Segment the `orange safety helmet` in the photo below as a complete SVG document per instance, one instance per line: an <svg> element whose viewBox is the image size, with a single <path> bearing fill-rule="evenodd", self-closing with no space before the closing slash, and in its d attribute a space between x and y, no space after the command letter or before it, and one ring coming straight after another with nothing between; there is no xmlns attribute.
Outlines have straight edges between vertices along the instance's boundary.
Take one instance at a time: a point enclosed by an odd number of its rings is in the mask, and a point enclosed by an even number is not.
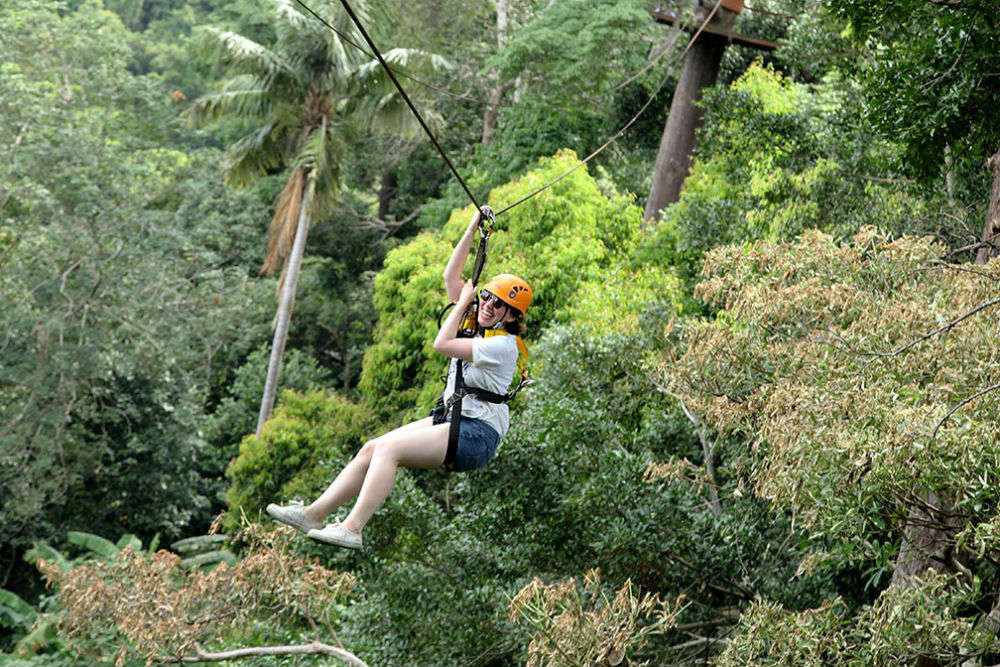
<svg viewBox="0 0 1000 667"><path fill-rule="evenodd" d="M517 310L523 315L529 306L533 295L532 290L528 283L519 277L512 274L499 274L491 279L482 289L489 292Z"/></svg>

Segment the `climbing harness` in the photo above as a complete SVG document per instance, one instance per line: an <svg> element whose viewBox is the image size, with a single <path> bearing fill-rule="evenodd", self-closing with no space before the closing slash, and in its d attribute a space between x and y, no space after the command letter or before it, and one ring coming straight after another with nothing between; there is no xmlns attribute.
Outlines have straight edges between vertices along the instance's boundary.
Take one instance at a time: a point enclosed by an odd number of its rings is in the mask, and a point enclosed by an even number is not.
<svg viewBox="0 0 1000 667"><path fill-rule="evenodd" d="M481 207L474 196L410 99L349 4L348 0L340 0L345 10L384 70L451 171L474 205L482 214L480 221L480 242L473 271L473 285L477 284L486 259L486 248L494 226L496 216L505 212L542 192L586 164L626 132L645 111L670 79L671 66L656 90L628 123L596 150L573 167L519 200L495 212L488 207ZM526 360L527 351L518 335L519 365L522 374L520 382L512 391L502 395L465 385L463 378L463 362L455 358L455 390L446 405L441 397L437 407L430 413L436 425L445 421L450 410L452 416L447 454L445 464L449 469L453 467L458 442L463 398L469 394L487 402L500 403L509 401L524 387L530 383L522 360ZM465 314L458 330L458 337L473 337L478 333L477 310L478 303L474 303ZM682 54L686 54L721 4L722 0L716 0L714 8L695 33ZM307 6L302 0L294 0L327 27L337 33L342 34ZM439 326L444 315L453 303L443 309L438 317ZM346 40L357 47L353 41Z"/></svg>
<svg viewBox="0 0 1000 667"><path fill-rule="evenodd" d="M518 367L520 371L520 378L516 386L504 395L464 384L463 369L470 363L457 359L452 359L449 363L455 363L455 377L454 392L446 403L441 395L436 406L430 413L434 424L446 422L449 413L451 417L447 449L444 464L446 469L453 470L456 459L460 434L463 401L466 396L471 396L483 401L496 404L511 402L521 390L533 383L528 377L526 364L527 358L527 350L520 336L515 336L519 352ZM486 338L498 335L511 335L502 330L488 330L483 333Z"/></svg>
<svg viewBox="0 0 1000 667"><path fill-rule="evenodd" d="M446 402L442 393L429 415L435 424L440 424L451 419L446 457L444 464L447 469L453 469L459 441L463 399L468 395L483 401L497 404L510 402L524 388L531 384L527 369L528 351L522 337L515 335L519 355L518 364L520 379L513 389L503 394L468 385L464 382L464 371L469 362L453 359L448 362L454 365L454 391ZM477 285L486 261L488 244L495 225L495 215L490 207L484 206L481 210L479 225L480 238L471 280L473 285ZM462 318L457 335L462 338L472 338L480 334L485 338L512 335L501 329L482 330L478 324L478 298L470 306ZM450 302L438 313L438 328L440 329L444 315L456 304ZM518 305L522 305L522 313L530 302L530 290L526 296L518 294ZM488 285L492 285L498 278L494 278Z"/></svg>

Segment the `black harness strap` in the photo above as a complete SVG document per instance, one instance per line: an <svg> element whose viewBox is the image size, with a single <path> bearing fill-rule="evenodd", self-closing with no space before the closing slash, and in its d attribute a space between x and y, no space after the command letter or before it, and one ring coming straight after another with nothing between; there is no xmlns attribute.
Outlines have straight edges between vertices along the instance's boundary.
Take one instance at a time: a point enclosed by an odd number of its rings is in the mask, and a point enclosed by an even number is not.
<svg viewBox="0 0 1000 667"><path fill-rule="evenodd" d="M455 359L456 368L454 390L451 406L451 419L448 443L444 465L446 469L453 471L457 454L460 433L462 406L465 390L462 367L463 365L461 359Z"/></svg>
<svg viewBox="0 0 1000 667"><path fill-rule="evenodd" d="M440 424L447 420L450 413L449 437L444 464L446 469L453 470L457 453L460 434L463 400L466 395L471 395L488 402L501 403L511 400L521 385L512 392L504 395L473 387L467 387L464 382L462 360L455 359L456 368L453 394L446 404L442 396L438 401L436 408L429 412L434 424ZM480 209L480 219L479 226L480 238L472 276L472 285L477 285L486 261L488 242L495 225L495 214L490 207L485 206ZM463 318L463 322L459 326L458 336L471 338L479 333L477 318L478 305L475 301ZM453 304L449 304L438 314L438 325L440 329L442 317Z"/></svg>
<svg viewBox="0 0 1000 667"><path fill-rule="evenodd" d="M437 407L429 413L436 425L445 422L450 411L450 419L449 437L444 466L449 470L453 470L458 448L463 400L465 396L473 396L477 399L496 404L506 403L514 399L518 391L532 383L524 375L515 387L505 395L476 387L465 385L463 374L463 361L455 359L456 367L454 389L452 396L448 402L444 402L443 397L439 398Z"/></svg>

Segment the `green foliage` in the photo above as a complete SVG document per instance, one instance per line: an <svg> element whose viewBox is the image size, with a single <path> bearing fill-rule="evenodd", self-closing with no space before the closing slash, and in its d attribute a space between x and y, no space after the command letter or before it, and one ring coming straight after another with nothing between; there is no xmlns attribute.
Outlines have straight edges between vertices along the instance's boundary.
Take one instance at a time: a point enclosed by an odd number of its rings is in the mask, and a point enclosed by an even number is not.
<svg viewBox="0 0 1000 667"><path fill-rule="evenodd" d="M521 664L532 639L508 617L508 601L530 581L561 582L599 566L609 593L632 583L663 598L688 595L677 621L694 633L655 635L628 663L698 664L725 645L717 665L884 664L995 662L996 639L985 629L999 579L990 555L1000 547L994 393L997 342L990 308L891 357L908 342L995 298L996 269L939 264L942 247L910 238L892 243L868 234L838 246L864 225L944 232L932 192L919 200L905 175L935 189L950 146L960 201L985 193L982 159L996 150L996 69L993 6L835 0L823 12L784 3L755 6L800 14L795 20L744 11L738 31L774 38L791 25L790 42L774 56L797 74L780 74L729 47L721 78L735 83L709 91L696 162L679 201L645 242L637 238L641 212L612 183L644 195L668 95L598 160L500 217L484 279L500 271L520 272L537 290L529 319L537 384L519 397L511 429L491 466L468 475L402 470L359 555L295 540L294 549L358 573L360 596L330 608L339 638L372 664ZM315 497L366 437L424 412L440 391L444 360L432 352L443 266L472 210L431 148L365 134L400 126L398 100L387 98L380 70L287 2L278 19L255 0L237 0L217 8L183 0L116 0L55 2L11 1L0 9L0 393L0 537L5 558L49 561L56 572L141 549L140 537L100 538L127 530L172 538L198 531L221 503L221 472L229 460L231 514L257 514L268 501ZM618 90L619 80L646 64L646 50L665 30L648 22L645 2L511 2L507 48L498 47L491 4L391 0L368 7L377 42L407 47L411 69L428 49L446 52L461 67L420 77L478 98L508 83L492 145L479 146L483 106L406 84L422 108L444 109L439 135L478 198L500 209L576 164L566 146L587 153L643 104L660 67ZM274 282L252 280L264 250L263 227L286 175L277 164L309 166L334 183L339 165L350 172L338 206L313 220L282 382L287 393L262 438L251 437L262 380ZM952 498L958 523L947 539L956 576L923 575L904 587L886 586L901 540L900 520L927 488ZM2 660L20 667L76 664L44 618L59 608L33 588L22 564L5 562L10 592L0 592L3 651L19 646L27 655ZM199 133L185 130L174 117L224 69L229 76L225 90L238 115ZM224 646L313 636L303 617L267 614L213 637ZM261 117L282 127L245 138L240 168L263 175L252 190L222 188L223 153L207 145L242 138ZM395 167L401 184L389 215L398 221L421 207L419 221L397 229L372 227L374 181ZM295 137L311 82L331 92L327 136ZM192 58L199 23L219 25L226 60ZM293 593L303 581L285 552L275 562ZM685 285L711 250L708 259L697 305ZM355 402L316 390L325 383L351 392ZM103 638L93 648L109 656L121 645ZM572 639L584 639L594 624L571 626ZM274 84L266 101L251 87Z"/></svg>
<svg viewBox="0 0 1000 667"><path fill-rule="evenodd" d="M983 162L1000 148L1000 126L994 114L982 113L1000 94L1000 83L995 75L1000 63L994 44L997 27L995 6L987 0L955 3L943 11L937 5L916 0L894 3L891 7L869 0L830 0L827 12L850 26L849 34L859 53L856 73L866 96L866 117L883 137L891 137L904 148L900 169L928 180L936 178L949 168L985 186ZM945 151L949 146L955 167L945 166ZM982 189L976 189L976 199L982 197Z"/></svg>
<svg viewBox="0 0 1000 667"><path fill-rule="evenodd" d="M120 554L120 548L110 541L97 535L76 531L70 531L67 535L67 541L71 544L87 549L101 557L108 560L113 560Z"/></svg>
<svg viewBox="0 0 1000 667"><path fill-rule="evenodd" d="M853 619L841 599L830 600L818 608L791 613L777 604L761 601L755 603L744 613L737 630L716 663L721 667L799 665L826 665L849 664L880 665L916 664L920 660L933 664L946 664L968 660L994 653L998 647L995 635L976 625L962 615L968 599L978 595L963 582L929 572L911 586L891 587Z"/></svg>
<svg viewBox="0 0 1000 667"><path fill-rule="evenodd" d="M634 37L649 26L648 5L640 0L619 1L615 0L571 0L549 4L534 15L529 23L512 34L506 46L488 65L496 67L502 80L512 80L519 76L531 82L528 87L532 94L563 105L567 99L593 101L595 95L624 72L634 72L644 64L643 43Z"/></svg>
<svg viewBox="0 0 1000 667"><path fill-rule="evenodd" d="M261 346L249 355L243 365L236 369L230 382L226 388L226 395L219 403L209 419L205 431L207 440L217 451L216 458L220 465L219 474L236 454L236 448L246 435L255 431L259 409L260 398L264 391L265 373L270 352L268 346ZM316 391L331 379L328 373L319 367L315 360L294 349L286 351L282 365L282 385L285 390L301 392Z"/></svg>
<svg viewBox="0 0 1000 667"><path fill-rule="evenodd" d="M559 313L598 272L620 263L636 243L641 212L623 195L604 196L584 168L580 168L544 192L500 216L490 244L489 262L482 278L505 271L523 276L534 288L534 300L526 318L529 330L540 330L560 318ZM441 273L453 246L467 225L472 211L468 208L455 211L441 233L426 233L387 254L384 270L376 277L374 305L380 316L372 344L366 353L359 389L380 419L393 422L429 409L439 393L443 361L431 348L443 291ZM492 191L487 202L499 210L576 165L576 156L568 150L542 161L538 168L518 180Z"/></svg>
<svg viewBox="0 0 1000 667"><path fill-rule="evenodd" d="M365 352L359 388L368 403L372 405L381 419L387 421L396 411L395 421L401 422L399 411L414 407L423 389L437 383L445 365L430 348L437 330L436 313L443 304L439 295L443 290L441 273L450 253L449 243L431 233L423 233L407 244L388 253L383 271L376 275L374 305L379 317L372 343Z"/></svg>
<svg viewBox="0 0 1000 667"><path fill-rule="evenodd" d="M877 225L888 230L901 230L916 224L913 219L924 211L924 203L893 186L884 166L885 156L893 148L865 131L851 108L852 102L835 82L811 86L794 83L772 69L757 64L730 86L705 92L706 113L695 161L678 202L664 211L663 220L640 255L650 261L680 264L685 275L693 276L704 251L725 244L790 238L807 229L821 229L841 238L852 234L864 225Z"/></svg>
<svg viewBox="0 0 1000 667"><path fill-rule="evenodd" d="M600 277L584 283L580 288L576 297L571 299L559 316L559 320L574 323L580 335L599 338L620 333L634 333L639 329L652 323L671 318L681 312L683 290L680 282L672 271L660 267L646 266L633 271L623 265L601 272Z"/></svg>
<svg viewBox="0 0 1000 667"><path fill-rule="evenodd" d="M4 633L14 644L19 644L19 640L30 634L38 618L38 612L35 608L11 591L0 589L0 627L4 628ZM10 646L6 640L0 647L6 649Z"/></svg>
<svg viewBox="0 0 1000 667"><path fill-rule="evenodd" d="M382 240L373 229L352 229L350 221L342 217L318 221L310 233L311 256L304 259L297 287L294 318L289 334L289 345L301 350L329 370L328 385L346 393L354 389L360 374L362 358L374 327L376 314L372 303L375 270L380 267L386 250Z"/></svg>
<svg viewBox="0 0 1000 667"><path fill-rule="evenodd" d="M368 426L365 411L339 396L318 391L302 394L288 391L282 394L282 401L260 436L249 435L241 442L239 456L233 460L226 472L232 483L226 495L231 515L230 522L237 521L241 511L254 515L269 502L311 496L341 468L357 451Z"/></svg>
<svg viewBox="0 0 1000 667"><path fill-rule="evenodd" d="M497 187L535 167L540 159L550 156L565 148L570 148L580 155L587 155L599 146L614 129L609 127L605 117L587 108L571 108L554 111L551 106L529 100L512 108L504 108L498 119L495 139L487 146L478 145L469 160L478 178Z"/></svg>
<svg viewBox="0 0 1000 667"><path fill-rule="evenodd" d="M2 299L3 363L0 368L0 419L6 425L0 440L0 489L5 497L0 534L14 579L29 587L32 578L21 570L20 555L35 539L47 539L73 528L102 533L179 534L189 524L211 519L213 500L220 487L198 428L218 354L236 334L250 290L246 270L226 265L234 253L189 231L194 221L178 210L199 171L194 165L211 154L188 158L181 128L168 97L152 80L129 73L127 35L117 18L90 1L60 12L61 5L17 1L0 8L0 135L8 138L0 171L0 238L5 239L0 294ZM249 236L246 218L232 217L231 228ZM211 205L203 205L198 212L210 219ZM231 201L215 201L225 211Z"/></svg>
<svg viewBox="0 0 1000 667"><path fill-rule="evenodd" d="M742 615L737 632L719 657L717 663L721 667L733 667L749 665L773 666L798 665L816 666L842 664L844 659L844 638L840 635L844 620L845 607L836 601L829 602L820 607L795 613L789 613L778 604L758 600Z"/></svg>
<svg viewBox="0 0 1000 667"><path fill-rule="evenodd" d="M844 246L815 231L792 242L717 249L706 256L704 281L695 292L707 302L725 309L716 320L685 323L676 337L678 357L663 366L670 385L709 425L749 435L745 461L756 494L794 513L813 535L814 547L826 548L825 563L865 565L871 573L868 585L878 592L899 556L901 521L929 496L952 499L956 512L949 525L933 520L949 550L959 543L958 530L964 530L962 575L954 587L936 578L924 579L915 593L902 585L891 586L873 606L846 612L861 632L870 633L874 664L912 663L919 656L959 662L963 645L985 650L983 640L971 630L986 610L974 610L980 582L995 582L995 566L982 556L993 538L992 524L998 499L994 480L998 451L996 402L982 399L994 390L996 330L984 309L995 305L996 262L977 270L938 261L944 249L927 238L904 237L893 242L869 229ZM947 604L928 603L941 597L929 590L949 590Z"/></svg>
<svg viewBox="0 0 1000 667"><path fill-rule="evenodd" d="M345 13L332 5L319 5L315 10L335 31L288 3L269 1L255 9L272 23L274 34L266 34L263 41L222 28L206 27L203 34L206 56L217 58L229 75L216 91L198 98L188 110L189 117L198 124L225 118L240 124L241 136L229 143L227 181L237 185L247 185L275 169L304 170L315 183L313 214L330 211L341 185L341 170L347 145L362 132L415 135L419 126L388 78L366 53L346 44L346 39L358 43L364 40ZM448 65L438 56L413 49L385 49L385 59L398 69L414 68L445 69ZM363 1L355 9L363 23L371 23L371 8Z"/></svg>

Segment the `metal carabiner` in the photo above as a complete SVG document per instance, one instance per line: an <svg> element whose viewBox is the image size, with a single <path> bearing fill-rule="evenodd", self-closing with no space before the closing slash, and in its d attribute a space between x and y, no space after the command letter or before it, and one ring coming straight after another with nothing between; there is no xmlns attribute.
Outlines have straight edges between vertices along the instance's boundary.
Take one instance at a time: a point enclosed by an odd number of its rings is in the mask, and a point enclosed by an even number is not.
<svg viewBox="0 0 1000 667"><path fill-rule="evenodd" d="M496 221L496 216L492 208L488 206L483 206L480 210L481 215L479 222L480 231L482 238L487 239L492 235Z"/></svg>

